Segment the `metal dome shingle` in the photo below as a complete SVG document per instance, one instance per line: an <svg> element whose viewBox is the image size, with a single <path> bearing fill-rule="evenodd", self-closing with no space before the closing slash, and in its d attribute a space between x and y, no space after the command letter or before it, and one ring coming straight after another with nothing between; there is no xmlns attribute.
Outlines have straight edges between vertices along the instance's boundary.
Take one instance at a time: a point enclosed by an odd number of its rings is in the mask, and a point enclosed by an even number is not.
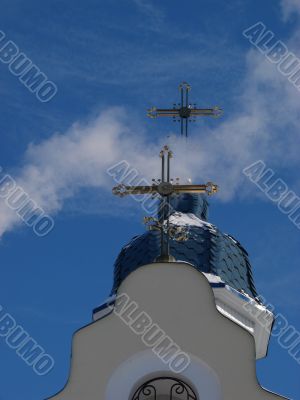
<svg viewBox="0 0 300 400"><path fill-rule="evenodd" d="M171 204L176 211L171 215L173 219L172 223L183 225L188 221L189 233L189 239L185 242L170 241L170 253L179 261L184 261L190 263L199 271L217 275L227 284L238 290L243 291L253 298L257 297L257 293L253 280L251 266L248 258L248 254L239 242L231 236L220 231L213 225L206 222L205 219L199 219L206 217L207 211L207 201L200 196L190 195L184 195L182 201L177 198L175 204ZM115 263L113 292L115 292L124 279L132 272L144 265L153 263L155 259L160 253L160 235L158 231L149 231L139 236L135 236L128 244L123 247Z"/></svg>

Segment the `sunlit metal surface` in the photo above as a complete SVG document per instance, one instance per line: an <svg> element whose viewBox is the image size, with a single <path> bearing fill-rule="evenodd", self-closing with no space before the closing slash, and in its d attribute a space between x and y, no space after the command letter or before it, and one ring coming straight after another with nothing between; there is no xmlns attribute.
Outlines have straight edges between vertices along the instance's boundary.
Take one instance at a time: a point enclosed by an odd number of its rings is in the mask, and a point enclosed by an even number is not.
<svg viewBox="0 0 300 400"><path fill-rule="evenodd" d="M173 153L168 146L164 146L159 155L161 159L161 179L153 180L153 184L148 186L130 186L123 184L119 184L112 189L113 194L122 197L129 195L139 195L146 194L154 196L160 196L162 200L161 205L160 212L157 220L153 219L146 219L145 222L150 230L159 230L161 238L161 255L154 260L161 262L172 262L176 259L170 254L170 239L181 241L187 241L189 233L187 228L181 227L171 226L169 222L169 217L172 211L170 205L170 200L172 195L179 195L183 193L193 193L211 195L215 194L218 190L218 186L211 182L204 184L197 185L193 184L184 185L180 185L177 177L174 185L174 180L170 178L170 161L173 157Z"/></svg>

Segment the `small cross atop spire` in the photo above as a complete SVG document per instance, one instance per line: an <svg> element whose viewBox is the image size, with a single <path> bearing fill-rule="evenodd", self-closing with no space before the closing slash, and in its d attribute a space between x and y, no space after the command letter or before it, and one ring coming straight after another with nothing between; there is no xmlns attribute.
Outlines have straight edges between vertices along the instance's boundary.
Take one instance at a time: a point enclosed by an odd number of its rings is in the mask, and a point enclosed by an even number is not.
<svg viewBox="0 0 300 400"><path fill-rule="evenodd" d="M177 121L181 123L181 136L188 137L188 122L195 122L195 119L200 116L206 116L219 117L222 113L222 109L216 106L211 108L197 108L196 104L189 103L189 93L192 87L186 82L182 82L179 86L180 93L181 97L181 103L175 104L174 103L173 108L166 109L153 107L149 109L147 114L149 118L166 117L172 117L173 121Z"/></svg>

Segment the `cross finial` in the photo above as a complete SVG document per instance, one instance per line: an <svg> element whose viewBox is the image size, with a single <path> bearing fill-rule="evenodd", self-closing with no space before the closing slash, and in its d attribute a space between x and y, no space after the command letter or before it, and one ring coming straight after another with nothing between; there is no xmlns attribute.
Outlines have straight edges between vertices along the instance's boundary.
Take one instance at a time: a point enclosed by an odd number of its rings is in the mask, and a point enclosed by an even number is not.
<svg viewBox="0 0 300 400"><path fill-rule="evenodd" d="M161 163L161 179L157 180L153 180L153 184L150 186L128 186L121 184L113 188L113 194L117 195L121 197L132 194L142 195L143 194L158 195L162 198L159 220L152 217L146 217L145 221L150 230L159 230L161 234L161 253L156 261L165 262L169 262L176 260L170 255L169 244L170 238L176 240L187 240L187 235L182 227L170 226L169 220L170 212L170 196L183 193L194 193L212 195L218 191L218 186L210 182L206 184L196 185L180 185L177 179L175 185L170 177L170 161L173 156L173 154L168 146L164 146L160 153Z"/></svg>
<svg viewBox="0 0 300 400"><path fill-rule="evenodd" d="M195 122L195 119L200 116L206 116L219 117L222 113L222 109L216 106L211 108L197 108L197 105L194 103L189 103L189 93L192 87L186 82L182 82L179 86L180 94L181 98L181 102L177 104L173 104L173 108L168 108L166 109L153 107L148 110L148 117L152 118L163 117L169 117L173 118L173 121L178 121L181 125L181 136L188 137L188 126L189 122Z"/></svg>

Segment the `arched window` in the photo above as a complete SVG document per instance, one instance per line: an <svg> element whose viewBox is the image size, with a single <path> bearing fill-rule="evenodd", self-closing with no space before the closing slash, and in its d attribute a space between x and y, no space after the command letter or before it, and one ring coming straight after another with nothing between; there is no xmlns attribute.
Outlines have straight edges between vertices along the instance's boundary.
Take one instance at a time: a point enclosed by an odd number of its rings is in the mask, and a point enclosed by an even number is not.
<svg viewBox="0 0 300 400"><path fill-rule="evenodd" d="M174 378L158 378L148 381L138 388L134 394L131 400L199 400L190 386L184 382L178 379Z"/></svg>

